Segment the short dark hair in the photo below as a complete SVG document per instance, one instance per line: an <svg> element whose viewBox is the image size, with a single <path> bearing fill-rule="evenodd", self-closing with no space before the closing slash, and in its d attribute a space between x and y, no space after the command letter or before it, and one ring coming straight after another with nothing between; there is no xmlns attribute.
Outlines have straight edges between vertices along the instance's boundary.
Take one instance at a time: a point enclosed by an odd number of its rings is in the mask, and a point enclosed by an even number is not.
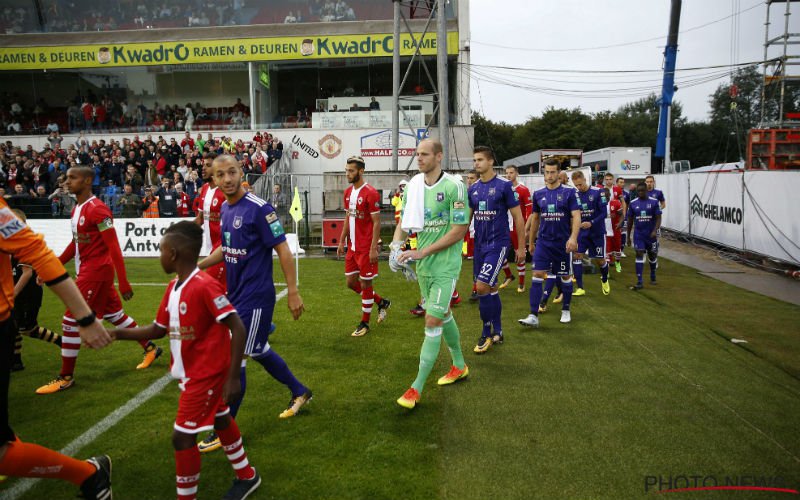
<svg viewBox="0 0 800 500"><path fill-rule="evenodd" d="M606 178L611 177L613 180L614 176L611 172L607 172L604 174L604 178Z"/></svg>
<svg viewBox="0 0 800 500"><path fill-rule="evenodd" d="M206 152L202 154L203 159L210 159L213 161L218 155L214 152Z"/></svg>
<svg viewBox="0 0 800 500"><path fill-rule="evenodd" d="M645 179L653 179L655 182L655 179L653 175L647 175Z"/></svg>
<svg viewBox="0 0 800 500"><path fill-rule="evenodd" d="M197 261L202 246L203 228L191 221L182 221L168 227L165 233L165 237L168 237L172 246L182 254L182 259Z"/></svg>
<svg viewBox="0 0 800 500"><path fill-rule="evenodd" d="M504 167L505 169L509 169L509 168L513 169L513 170L518 172L518 167L514 164L509 164Z"/></svg>
<svg viewBox="0 0 800 500"><path fill-rule="evenodd" d="M638 191L639 187L644 187L645 191L647 188L647 186L645 182L643 181L641 181L637 183L637 189Z"/></svg>
<svg viewBox="0 0 800 500"><path fill-rule="evenodd" d="M472 169L468 171L467 174L468 175L472 174L473 175L478 176L478 174L477 170L473 169Z"/></svg>
<svg viewBox="0 0 800 500"><path fill-rule="evenodd" d="M77 166L70 167L69 170L74 170L83 177L94 177L95 173L94 169L88 166L82 165L75 165Z"/></svg>
<svg viewBox="0 0 800 500"><path fill-rule="evenodd" d="M352 156L347 159L346 163L348 164L353 163L357 165L359 169L365 169L365 160L360 156Z"/></svg>
<svg viewBox="0 0 800 500"><path fill-rule="evenodd" d="M492 160L495 166L497 165L497 161L496 157L492 148L488 146L476 146L473 150L473 154L483 154L488 158Z"/></svg>
<svg viewBox="0 0 800 500"><path fill-rule="evenodd" d="M546 166L557 166L560 170L560 165L559 161L555 158L551 157L544 160L543 165Z"/></svg>

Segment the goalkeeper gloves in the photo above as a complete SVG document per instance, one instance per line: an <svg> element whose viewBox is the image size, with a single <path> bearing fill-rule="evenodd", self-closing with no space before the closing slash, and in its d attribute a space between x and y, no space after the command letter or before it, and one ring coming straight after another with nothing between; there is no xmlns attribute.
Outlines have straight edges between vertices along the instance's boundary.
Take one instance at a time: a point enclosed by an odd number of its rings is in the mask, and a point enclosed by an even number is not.
<svg viewBox="0 0 800 500"><path fill-rule="evenodd" d="M410 261L399 263L398 259L402 252L403 241L393 241L390 245L389 265L392 272L402 272L405 278L409 281L417 281L416 273L409 263Z"/></svg>

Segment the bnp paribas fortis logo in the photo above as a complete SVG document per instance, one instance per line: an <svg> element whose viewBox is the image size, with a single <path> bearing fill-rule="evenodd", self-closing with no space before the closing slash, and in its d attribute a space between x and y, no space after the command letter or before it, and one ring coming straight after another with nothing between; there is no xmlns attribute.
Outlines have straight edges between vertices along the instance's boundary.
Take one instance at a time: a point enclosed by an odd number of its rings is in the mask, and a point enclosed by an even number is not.
<svg viewBox="0 0 800 500"><path fill-rule="evenodd" d="M691 200L691 214L696 215L703 216L703 203L700 198L696 193Z"/></svg>

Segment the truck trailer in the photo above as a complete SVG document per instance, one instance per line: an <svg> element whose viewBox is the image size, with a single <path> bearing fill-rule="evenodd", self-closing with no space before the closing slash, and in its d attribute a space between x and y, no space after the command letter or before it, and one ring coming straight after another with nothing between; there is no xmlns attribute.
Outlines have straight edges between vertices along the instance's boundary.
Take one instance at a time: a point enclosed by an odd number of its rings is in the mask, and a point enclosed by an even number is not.
<svg viewBox="0 0 800 500"><path fill-rule="evenodd" d="M600 172L603 173L609 172L617 176L641 178L651 174L651 147L609 147L583 153L583 166L591 168L594 173Z"/></svg>

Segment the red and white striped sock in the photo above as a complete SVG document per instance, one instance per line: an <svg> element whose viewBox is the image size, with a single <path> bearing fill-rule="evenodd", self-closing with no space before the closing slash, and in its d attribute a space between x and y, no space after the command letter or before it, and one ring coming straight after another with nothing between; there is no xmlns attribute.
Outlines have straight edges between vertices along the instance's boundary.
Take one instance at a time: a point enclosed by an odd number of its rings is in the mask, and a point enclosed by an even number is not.
<svg viewBox="0 0 800 500"><path fill-rule="evenodd" d="M61 376L73 375L81 343L77 321L73 318L64 316L62 320L62 344L61 351L62 359Z"/></svg>
<svg viewBox="0 0 800 500"><path fill-rule="evenodd" d="M252 479L255 475L255 470L249 463L243 444L240 432L235 420L231 417L229 426L224 429L215 429L228 459L231 464L238 479L243 480Z"/></svg>
<svg viewBox="0 0 800 500"><path fill-rule="evenodd" d="M196 499L201 468L201 458L199 450L195 445L187 449L175 451L176 474L177 500L192 500Z"/></svg>
<svg viewBox="0 0 800 500"><path fill-rule="evenodd" d="M362 287L361 297L362 301L362 317L361 321L365 323L369 323L372 309L373 305L375 301L374 296L374 292L372 286Z"/></svg>
<svg viewBox="0 0 800 500"><path fill-rule="evenodd" d="M522 265L517 265L517 269L519 281L519 286L522 287L525 285L526 271L526 264L523 263Z"/></svg>
<svg viewBox="0 0 800 500"><path fill-rule="evenodd" d="M503 268L502 268L505 274L506 279L511 278L513 277L509 266L508 261L506 261L503 266Z"/></svg>
<svg viewBox="0 0 800 500"><path fill-rule="evenodd" d="M126 314L123 310L120 310L111 314L105 315L103 319L111 323L117 328L135 328L138 326L135 320ZM141 340L137 342L146 350L151 343L149 340Z"/></svg>

